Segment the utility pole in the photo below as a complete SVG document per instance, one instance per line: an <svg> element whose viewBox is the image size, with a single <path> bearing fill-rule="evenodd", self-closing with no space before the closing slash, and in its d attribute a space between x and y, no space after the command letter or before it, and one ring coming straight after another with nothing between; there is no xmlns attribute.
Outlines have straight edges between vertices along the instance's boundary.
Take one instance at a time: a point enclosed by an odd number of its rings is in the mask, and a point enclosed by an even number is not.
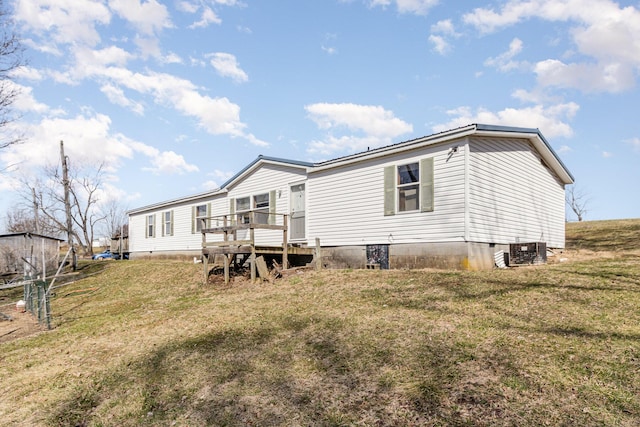
<svg viewBox="0 0 640 427"><path fill-rule="evenodd" d="M34 213L35 227L36 234L40 234L39 211L38 205L35 188L31 188L32 192L33 202Z"/></svg>
<svg viewBox="0 0 640 427"><path fill-rule="evenodd" d="M77 270L77 260L73 242L72 225L71 209L69 193L70 193L69 187L70 185L68 177L68 163L67 165L68 158L65 156L63 142L61 139L60 144L60 151L62 166L65 205L68 242L71 251L73 272Z"/></svg>

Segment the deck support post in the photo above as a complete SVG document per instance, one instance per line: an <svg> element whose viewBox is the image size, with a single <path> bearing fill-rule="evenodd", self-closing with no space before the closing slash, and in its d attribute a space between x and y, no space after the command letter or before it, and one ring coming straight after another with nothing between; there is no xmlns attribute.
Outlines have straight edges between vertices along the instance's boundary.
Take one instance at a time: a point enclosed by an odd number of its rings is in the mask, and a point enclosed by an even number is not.
<svg viewBox="0 0 640 427"><path fill-rule="evenodd" d="M206 255L202 255L203 259L203 265L204 273L203 271L204 279L204 284L207 284L208 280L208 254Z"/></svg>
<svg viewBox="0 0 640 427"><path fill-rule="evenodd" d="M202 233L202 253L201 257L202 257L204 273L203 272L204 278L204 284L207 284L208 280L208 252L206 256L203 252L207 249L206 233ZM203 226L204 228L204 224L203 222Z"/></svg>
<svg viewBox="0 0 640 427"><path fill-rule="evenodd" d="M282 268L287 270L288 266L288 235L287 231L288 227L287 228L288 215L284 214L286 215L283 215L283 223L284 227L283 232L283 247L282 264Z"/></svg>
<svg viewBox="0 0 640 427"><path fill-rule="evenodd" d="M250 230L251 252L250 258L250 262L251 280L252 282L256 280L256 260L255 237L255 232L253 226ZM253 213L252 211L251 214Z"/></svg>
<svg viewBox="0 0 640 427"><path fill-rule="evenodd" d="M228 285L230 280L229 267L229 255L227 254L223 254L222 257L223 257L224 273L224 279L225 285Z"/></svg>

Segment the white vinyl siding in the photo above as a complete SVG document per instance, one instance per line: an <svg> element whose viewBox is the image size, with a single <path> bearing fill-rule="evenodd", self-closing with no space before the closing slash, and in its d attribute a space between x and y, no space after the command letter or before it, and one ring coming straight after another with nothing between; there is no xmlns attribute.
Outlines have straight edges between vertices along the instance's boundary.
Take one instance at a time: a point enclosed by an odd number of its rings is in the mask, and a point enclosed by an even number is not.
<svg viewBox="0 0 640 427"><path fill-rule="evenodd" d="M393 155L309 174L307 190L308 232L310 239L319 237L323 246L454 241L464 241L464 150L462 146L451 156L447 156L450 148L461 144L459 140L451 143ZM410 211L389 215L385 208L384 177L386 167L419 162L426 158L433 158L433 212ZM345 183L350 183L353 191L345 191Z"/></svg>
<svg viewBox="0 0 640 427"><path fill-rule="evenodd" d="M275 225L282 225L283 218L281 214L289 214L289 188L291 183L303 181L306 177L306 172L304 168L285 166L287 165L265 164L255 170L249 175L229 188L228 196L229 200L249 197L251 209L255 209L253 197L269 194L269 203L268 210L269 216L268 223ZM273 245L281 245L283 237L282 230L255 230L255 239L258 244ZM238 239L248 238L250 233L246 230L238 230Z"/></svg>
<svg viewBox="0 0 640 427"><path fill-rule="evenodd" d="M130 251L135 254L137 252L142 254L151 252L155 253L183 251L193 251L194 254L202 250L202 233L193 233L194 222L192 217L196 205L208 205L212 216L221 215L228 213L228 203L224 195L216 195L204 200L187 203L178 203L170 206L173 216L172 225L173 235L162 235L158 232L153 239L145 239L145 233L146 218L152 214L161 222L163 212L168 211L166 207L129 216L129 223Z"/></svg>
<svg viewBox="0 0 640 427"><path fill-rule="evenodd" d="M554 174L541 161L539 156L527 140L487 138L473 138L471 142L469 174L469 237L470 241L497 243L536 242L541 241L546 242L549 247L564 247L564 225L565 213L564 186Z"/></svg>

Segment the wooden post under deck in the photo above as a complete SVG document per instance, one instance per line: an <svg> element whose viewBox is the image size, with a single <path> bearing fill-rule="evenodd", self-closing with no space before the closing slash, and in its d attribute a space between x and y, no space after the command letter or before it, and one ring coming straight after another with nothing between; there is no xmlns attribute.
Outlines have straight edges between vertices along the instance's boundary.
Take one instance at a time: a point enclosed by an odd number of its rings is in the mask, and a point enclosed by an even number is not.
<svg viewBox="0 0 640 427"><path fill-rule="evenodd" d="M287 231L288 227L287 228L288 215L284 214L286 215L283 215L283 224L285 227L283 231L283 245L282 264L282 268L287 270L288 266L288 235Z"/></svg>
<svg viewBox="0 0 640 427"><path fill-rule="evenodd" d="M224 261L223 259L224 267L224 278L225 284L229 284L229 257L228 253L223 255ZM224 232L223 239L226 243L228 240L228 232L226 228L227 226L227 216L225 215L223 219Z"/></svg>
<svg viewBox="0 0 640 427"><path fill-rule="evenodd" d="M255 239L255 231L253 227L250 230L251 252L250 259L250 263L251 281L256 281L256 262ZM253 216L253 212L250 212L250 221L252 224L254 219Z"/></svg>
<svg viewBox="0 0 640 427"><path fill-rule="evenodd" d="M237 264L238 256L242 255L243 263L247 260L246 256L249 255L251 280L256 281L258 270L257 262L258 254L278 255L282 254L283 269L289 268L289 253L299 256L316 254L316 258L319 258L319 239L316 239L316 248L295 246L290 247L288 240L288 215L283 215L283 225L278 225L274 223L269 224L255 223L254 211L249 211L249 222L237 221L236 215L222 215L216 218L222 218L222 228L218 219L213 226L210 218L203 220L202 233L203 263L205 267L205 282L208 281L209 256L221 255L223 263L225 284L229 284L231 263ZM255 229L281 230L283 234L282 246L256 246ZM223 235L223 240L208 242L206 236L210 233ZM243 230L243 240L238 239L238 230ZM248 229L249 237L245 234ZM322 265L320 260L317 265Z"/></svg>
<svg viewBox="0 0 640 427"><path fill-rule="evenodd" d="M208 253L207 255L203 255L204 281L205 285L208 281ZM206 247L206 234L202 232L202 248L205 249ZM204 229L204 220L202 220L202 226Z"/></svg>

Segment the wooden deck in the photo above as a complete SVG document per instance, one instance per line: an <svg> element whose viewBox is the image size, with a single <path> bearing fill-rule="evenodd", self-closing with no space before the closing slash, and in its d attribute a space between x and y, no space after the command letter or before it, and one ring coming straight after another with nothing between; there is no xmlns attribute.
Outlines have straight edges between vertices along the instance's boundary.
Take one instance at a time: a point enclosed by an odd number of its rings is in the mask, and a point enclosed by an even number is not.
<svg viewBox="0 0 640 427"><path fill-rule="evenodd" d="M317 268L321 268L319 242L317 238L315 247L302 246L288 242L288 215L271 213L267 215L262 214L258 217L254 211L243 213L243 220L248 222L239 223L239 216L234 214L205 218L201 218L202 246L202 252L204 264L204 278L206 283L208 275L210 256L221 255L224 261L225 284L229 282L229 269L232 262L236 260L237 255L245 255L249 258L251 269L251 279L256 280L256 258L263 255L282 255L282 269L288 268L289 260L289 255L313 255ZM282 232L282 243L278 245L256 245L256 233L262 230L278 230ZM223 234L223 240L208 241L207 236ZM242 230L248 230L249 238L238 239L238 233ZM262 219L268 218L268 223L256 222L257 217ZM214 223L222 225L210 227Z"/></svg>

